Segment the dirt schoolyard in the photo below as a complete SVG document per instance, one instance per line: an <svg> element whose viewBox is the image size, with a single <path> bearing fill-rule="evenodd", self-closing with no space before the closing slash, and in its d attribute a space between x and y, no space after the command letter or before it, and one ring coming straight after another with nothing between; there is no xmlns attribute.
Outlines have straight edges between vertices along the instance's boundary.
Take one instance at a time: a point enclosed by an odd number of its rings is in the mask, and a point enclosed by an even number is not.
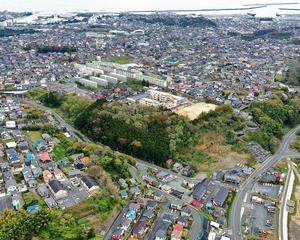
<svg viewBox="0 0 300 240"><path fill-rule="evenodd" d="M201 113L206 112L212 111L216 109L217 105L203 102L199 102L186 107L180 107L174 110L177 114L183 116L187 117L191 120L193 120L197 118Z"/></svg>

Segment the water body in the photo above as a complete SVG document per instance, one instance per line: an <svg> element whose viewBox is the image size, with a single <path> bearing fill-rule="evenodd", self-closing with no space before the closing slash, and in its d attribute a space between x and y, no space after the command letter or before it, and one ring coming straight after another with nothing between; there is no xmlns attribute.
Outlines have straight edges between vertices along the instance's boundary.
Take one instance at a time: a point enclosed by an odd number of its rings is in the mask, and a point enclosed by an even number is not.
<svg viewBox="0 0 300 240"><path fill-rule="evenodd" d="M176 9L180 10L191 9L197 10L202 9L219 9L242 8L248 8L257 4L264 7L251 10L251 12L256 13L258 17L272 17L276 16L276 13L295 14L299 14L299 11L291 10L279 10L279 8L300 9L300 0L208 0L148 0L113 0L109 1L105 0L0 0L0 11L6 10L15 11L45 11L49 12L53 11L57 12L72 11L84 11L82 10L91 11L124 11L157 10L171 10ZM238 13L245 14L250 10L237 10L215 11L204 11L200 14L209 15L217 15L238 14Z"/></svg>

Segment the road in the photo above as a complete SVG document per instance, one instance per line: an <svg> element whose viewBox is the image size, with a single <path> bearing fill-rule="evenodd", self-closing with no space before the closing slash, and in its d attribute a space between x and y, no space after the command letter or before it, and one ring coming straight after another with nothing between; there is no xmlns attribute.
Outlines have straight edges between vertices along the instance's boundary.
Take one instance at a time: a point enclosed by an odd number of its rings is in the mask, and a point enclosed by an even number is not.
<svg viewBox="0 0 300 240"><path fill-rule="evenodd" d="M186 181L195 183L195 184L202 181L205 177L206 179L206 174L202 174L200 177L198 174L197 178L188 177L170 170L171 169L164 168L148 162L144 161L140 159L136 159L137 163L138 164L143 165L147 167L152 169L166 172L181 179L186 180Z"/></svg>
<svg viewBox="0 0 300 240"><path fill-rule="evenodd" d="M270 168L275 165L283 158L294 157L299 156L299 154L295 153L289 149L290 144L294 141L296 137L296 133L300 130L300 125L293 129L288 132L283 138L281 143L276 153L264 161L246 180L240 187L240 189L237 193L236 197L233 203L232 208L230 220L230 228L232 231L232 240L241 240L243 239L241 231L241 224L243 201L247 197L247 193L251 192L252 189L257 179Z"/></svg>
<svg viewBox="0 0 300 240"><path fill-rule="evenodd" d="M67 130L72 137L78 141L92 142L87 138L87 137L82 134L72 126L65 121L59 114L51 109L39 104L35 101L31 100L27 100L23 99L22 101L28 104L36 106L43 108L51 113L58 123Z"/></svg>
<svg viewBox="0 0 300 240"><path fill-rule="evenodd" d="M288 167L288 173L286 179L284 190L282 195L281 202L279 217L279 240L288 240L288 218L287 203L290 198L292 193L295 176L293 172L293 167L291 166L291 162L289 162Z"/></svg>

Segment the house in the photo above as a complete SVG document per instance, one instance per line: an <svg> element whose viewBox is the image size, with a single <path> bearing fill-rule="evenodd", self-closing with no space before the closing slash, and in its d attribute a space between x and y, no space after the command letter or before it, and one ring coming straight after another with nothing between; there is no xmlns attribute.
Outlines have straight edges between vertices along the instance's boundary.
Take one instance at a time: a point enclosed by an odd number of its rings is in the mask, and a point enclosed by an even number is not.
<svg viewBox="0 0 300 240"><path fill-rule="evenodd" d="M179 172L183 169L183 165L180 163L177 162L173 165L172 170L178 173Z"/></svg>
<svg viewBox="0 0 300 240"><path fill-rule="evenodd" d="M99 189L99 187L95 181L91 176L86 175L81 178L81 182L83 185L84 186L88 189L89 192L92 192L98 189Z"/></svg>
<svg viewBox="0 0 300 240"><path fill-rule="evenodd" d="M33 175L31 168L25 165L22 171L23 176L25 181L28 185L30 187L35 187L37 183L34 176Z"/></svg>
<svg viewBox="0 0 300 240"><path fill-rule="evenodd" d="M23 164L20 162L16 163L15 163L12 168L12 171L13 175L20 175L18 174L22 173L23 168Z"/></svg>
<svg viewBox="0 0 300 240"><path fill-rule="evenodd" d="M53 209L57 208L57 204L55 200L51 197L48 198L47 199L46 197L45 202L49 209Z"/></svg>
<svg viewBox="0 0 300 240"><path fill-rule="evenodd" d="M127 188L128 186L128 185L124 179L122 178L121 177L118 181L118 184L123 188Z"/></svg>
<svg viewBox="0 0 300 240"><path fill-rule="evenodd" d="M166 166L170 169L171 169L174 163L175 162L171 159L168 159L166 162Z"/></svg>
<svg viewBox="0 0 300 240"><path fill-rule="evenodd" d="M183 202L179 200L175 199L172 199L171 202L170 207L177 210L181 210L183 206Z"/></svg>
<svg viewBox="0 0 300 240"><path fill-rule="evenodd" d="M122 199L127 199L128 197L127 191L124 189L119 191L119 195L120 195Z"/></svg>
<svg viewBox="0 0 300 240"><path fill-rule="evenodd" d="M24 192L28 191L28 189L25 183L19 183L17 187L18 187L20 193L24 193Z"/></svg>
<svg viewBox="0 0 300 240"><path fill-rule="evenodd" d="M158 205L158 202L153 200L148 200L147 203L146 208L149 210L155 210Z"/></svg>
<svg viewBox="0 0 300 240"><path fill-rule="evenodd" d="M153 196L154 200L160 202L162 200L163 194L162 192L158 191L157 191L153 193Z"/></svg>
<svg viewBox="0 0 300 240"><path fill-rule="evenodd" d="M25 141L21 141L23 142L18 143L18 149L23 153L28 153L29 150L29 146L27 142Z"/></svg>
<svg viewBox="0 0 300 240"><path fill-rule="evenodd" d="M163 216L163 222L166 222L171 224L174 220L175 220L176 216L170 213L165 213Z"/></svg>
<svg viewBox="0 0 300 240"><path fill-rule="evenodd" d="M145 232L147 224L147 219L143 217L141 217L138 222L137 222L133 228L132 233L134 237L142 237Z"/></svg>
<svg viewBox="0 0 300 240"><path fill-rule="evenodd" d="M40 161L44 163L46 162L50 162L51 160L51 159L47 151L42 151L40 154Z"/></svg>
<svg viewBox="0 0 300 240"><path fill-rule="evenodd" d="M8 179L5 183L5 188L8 194L9 193L10 193L18 191L17 184L15 179Z"/></svg>
<svg viewBox="0 0 300 240"><path fill-rule="evenodd" d="M122 219L121 223L122 221L122 228L125 232L126 231L129 229L132 222L132 220L130 219Z"/></svg>
<svg viewBox="0 0 300 240"><path fill-rule="evenodd" d="M41 140L35 140L33 143L34 147L36 148L38 152L45 151L46 149L46 142L44 140L40 139Z"/></svg>
<svg viewBox="0 0 300 240"><path fill-rule="evenodd" d="M25 159L30 160L34 160L35 158L34 154L30 152L27 152L25 155Z"/></svg>
<svg viewBox="0 0 300 240"><path fill-rule="evenodd" d="M144 217L148 219L152 218L154 215L154 211L152 210L147 209L142 213L142 217Z"/></svg>
<svg viewBox="0 0 300 240"><path fill-rule="evenodd" d="M50 190L56 199L59 199L64 198L68 196L68 193L64 188L62 184L62 183L57 180L50 180L48 184Z"/></svg>
<svg viewBox="0 0 300 240"><path fill-rule="evenodd" d="M81 158L80 157L80 162L84 165L86 166L89 162L90 160L90 158L86 156Z"/></svg>
<svg viewBox="0 0 300 240"><path fill-rule="evenodd" d="M6 144L7 148L16 148L17 145L16 142L12 141L13 142L7 142Z"/></svg>
<svg viewBox="0 0 300 240"><path fill-rule="evenodd" d="M185 192L181 192L175 189L172 189L171 192L172 195L176 197L181 199L183 197L184 193Z"/></svg>
<svg viewBox="0 0 300 240"><path fill-rule="evenodd" d="M136 197L137 196L141 194L141 191L139 187L137 186L136 186L132 188L131 187L130 192L131 194Z"/></svg>
<svg viewBox="0 0 300 240"><path fill-rule="evenodd" d="M75 160L74 165L77 169L81 169L85 168L85 165L79 160Z"/></svg>
<svg viewBox="0 0 300 240"><path fill-rule="evenodd" d="M81 171L78 169L73 169L71 170L67 173L67 174L69 178L71 178L76 177L81 175Z"/></svg>
<svg viewBox="0 0 300 240"><path fill-rule="evenodd" d="M38 188L37 189L38 194L42 197L45 197L49 195L50 193L46 185L47 184L40 184Z"/></svg>
<svg viewBox="0 0 300 240"><path fill-rule="evenodd" d="M164 171L161 171L156 174L157 179L162 180L160 181L164 181L170 174L168 172Z"/></svg>
<svg viewBox="0 0 300 240"><path fill-rule="evenodd" d="M186 176L190 176L192 173L192 169L189 165L185 165L182 170L182 174Z"/></svg>
<svg viewBox="0 0 300 240"><path fill-rule="evenodd" d="M181 238L183 231L183 226L179 224L176 224L173 226L173 230L171 234L171 240L181 240Z"/></svg>
<svg viewBox="0 0 300 240"><path fill-rule="evenodd" d="M13 194L11 198L12 204L12 205L15 210L20 208L21 206L21 202L20 195L18 194Z"/></svg>
<svg viewBox="0 0 300 240"><path fill-rule="evenodd" d="M185 216L190 217L191 215L191 211L189 207L188 206L184 206L182 209L180 214L182 215L180 216Z"/></svg>
<svg viewBox="0 0 300 240"><path fill-rule="evenodd" d="M16 122L14 121L6 121L5 126L6 124L6 128L12 129L16 128Z"/></svg>
<svg viewBox="0 0 300 240"><path fill-rule="evenodd" d="M168 193L170 193L172 189L171 186L167 185L163 185L161 188L162 190Z"/></svg>
<svg viewBox="0 0 300 240"><path fill-rule="evenodd" d="M44 140L49 144L51 144L52 143L52 139L50 135L46 133L43 133L42 136L43 140Z"/></svg>
<svg viewBox="0 0 300 240"><path fill-rule="evenodd" d="M117 229L112 235L112 239L115 240L120 240L124 232L125 231L121 228L119 229Z"/></svg>
<svg viewBox="0 0 300 240"><path fill-rule="evenodd" d="M204 196L207 190L207 187L209 182L210 181L206 178L204 179L194 187L194 192L193 190L192 196L194 199L199 200Z"/></svg>
<svg viewBox="0 0 300 240"><path fill-rule="evenodd" d="M49 170L44 170L43 173L43 178L44 182L48 184L50 180L54 179L53 178L53 176Z"/></svg>
<svg viewBox="0 0 300 240"><path fill-rule="evenodd" d="M184 227L188 227L189 223L189 218L186 216L181 216L183 215L179 216L178 220L177 218L177 223L183 226Z"/></svg>
<svg viewBox="0 0 300 240"><path fill-rule="evenodd" d="M213 203L218 206L221 207L223 206L229 194L229 190L227 188L223 187L221 187L215 196L213 200Z"/></svg>
<svg viewBox="0 0 300 240"><path fill-rule="evenodd" d="M132 221L136 218L137 212L135 209L129 209L126 214L126 218Z"/></svg>
<svg viewBox="0 0 300 240"><path fill-rule="evenodd" d="M133 177L132 179L131 177L130 182L132 185L137 185L137 183L135 179Z"/></svg>
<svg viewBox="0 0 300 240"><path fill-rule="evenodd" d="M19 162L20 160L20 158L18 152L14 149L7 149L6 152L7 160L13 163Z"/></svg>
<svg viewBox="0 0 300 240"><path fill-rule="evenodd" d="M137 212L141 211L140 210L140 204L134 203L130 203L128 207L129 210L133 210L132 209L136 211Z"/></svg>
<svg viewBox="0 0 300 240"><path fill-rule="evenodd" d="M32 172L35 178L37 178L42 175L42 170L39 166L35 167L34 165L31 165Z"/></svg>
<svg viewBox="0 0 300 240"><path fill-rule="evenodd" d="M59 168L55 168L53 171L53 172L55 179L60 180L61 180L65 179L65 175L63 173Z"/></svg>
<svg viewBox="0 0 300 240"><path fill-rule="evenodd" d="M227 171L224 176L224 181L230 183L239 185L237 184L240 184L240 177L239 177L237 172L235 171Z"/></svg>
<svg viewBox="0 0 300 240"><path fill-rule="evenodd" d="M167 240L167 234L166 230L162 229L160 229L156 232L155 236L155 240Z"/></svg>

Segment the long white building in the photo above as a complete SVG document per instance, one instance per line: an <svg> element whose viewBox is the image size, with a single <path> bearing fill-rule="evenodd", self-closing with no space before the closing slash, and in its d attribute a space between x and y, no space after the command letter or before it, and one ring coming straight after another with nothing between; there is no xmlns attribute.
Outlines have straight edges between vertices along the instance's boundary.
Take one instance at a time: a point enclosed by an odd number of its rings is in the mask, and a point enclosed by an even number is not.
<svg viewBox="0 0 300 240"><path fill-rule="evenodd" d="M79 80L78 78L78 82L84 85L85 86L95 88L97 88L98 85L97 82L92 81L84 78L80 78Z"/></svg>

